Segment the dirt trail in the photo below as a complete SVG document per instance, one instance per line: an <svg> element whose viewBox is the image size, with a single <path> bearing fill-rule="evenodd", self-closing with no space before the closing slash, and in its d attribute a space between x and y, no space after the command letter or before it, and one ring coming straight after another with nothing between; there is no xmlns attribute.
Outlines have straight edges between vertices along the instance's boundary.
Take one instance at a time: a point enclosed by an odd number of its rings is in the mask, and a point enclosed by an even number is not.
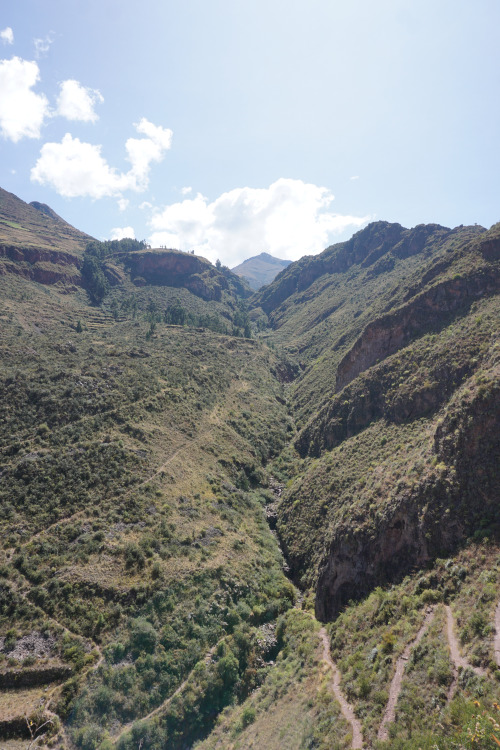
<svg viewBox="0 0 500 750"><path fill-rule="evenodd" d="M451 659L453 666L453 679L448 691L448 702L452 698L456 690L458 682L458 670L467 668L473 671L480 676L484 676L487 670L472 665L461 655L457 638L455 633L454 624L454 619L450 605L445 605L447 620L447 635ZM500 621L500 611L498 606L495 617L495 623L497 626L497 615ZM497 658L496 647L497 649L498 628L495 637L495 655Z"/></svg>
<svg viewBox="0 0 500 750"><path fill-rule="evenodd" d="M412 650L419 644L430 624L434 616L434 609L427 612L422 625L413 641L407 644L402 654L398 659L396 663L396 669L390 687L388 701L377 736L379 741L386 741L389 737L388 725L394 721L395 717L395 709L401 690L404 670Z"/></svg>
<svg viewBox="0 0 500 750"><path fill-rule="evenodd" d="M323 646L323 658L329 666L333 674L333 679L332 686L335 697L340 706L343 716L350 724L352 728L352 742L351 747L355 750L359 749L363 747L362 730L361 725L354 713L352 706L347 701L340 688L340 683L341 675L331 657L330 650L330 641L324 626L319 631Z"/></svg>
<svg viewBox="0 0 500 750"><path fill-rule="evenodd" d="M111 740L115 745L121 737L132 728L133 724L138 720L143 721L147 721L167 708L171 701L182 691L189 681L192 675L191 671L185 679L170 696L166 699L158 706L148 714L137 719L123 726L118 733L111 737ZM203 657L206 663L211 658L218 644L215 644Z"/></svg>
<svg viewBox="0 0 500 750"><path fill-rule="evenodd" d="M500 601L496 607L495 614L495 625L494 648L495 662L500 668Z"/></svg>

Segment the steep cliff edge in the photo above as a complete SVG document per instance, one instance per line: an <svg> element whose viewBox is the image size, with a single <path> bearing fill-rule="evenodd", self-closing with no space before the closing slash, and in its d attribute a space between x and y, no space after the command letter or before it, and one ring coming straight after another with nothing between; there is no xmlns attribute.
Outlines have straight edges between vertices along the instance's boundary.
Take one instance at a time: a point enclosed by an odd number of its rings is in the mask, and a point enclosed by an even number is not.
<svg viewBox="0 0 500 750"><path fill-rule="evenodd" d="M228 269L218 269L207 260L201 257L175 250L146 250L128 254L115 254L112 259L123 265L136 285L145 284L186 288L194 294L206 300L220 301L224 291L231 292L243 297L250 297L251 291L247 284Z"/></svg>
<svg viewBox="0 0 500 750"><path fill-rule="evenodd" d="M341 318L334 334L342 334L339 338L315 340L313 331L323 324L316 322L300 356L311 363L291 387L292 401L300 407L301 391L308 380L323 374L322 388L308 390L315 400L309 406L310 418L304 423L294 442L302 461L278 508L278 528L295 581L316 591L316 616L329 621L351 600L360 599L380 584L400 580L405 574L454 549L468 537L485 533L494 537L500 532L500 382L498 332L500 319L498 251L500 247L498 225L487 232L453 231L439 248L428 248L428 256L405 282L399 274L389 286L394 267L382 271L377 279L384 296L367 310L352 308L364 298L350 300L352 314ZM344 293L327 277L314 282L324 302ZM307 317L312 306L317 320L317 297L302 300L302 316ZM350 270L373 297L363 269ZM283 307L278 331L288 328L287 308ZM392 247L377 263L395 255Z"/></svg>

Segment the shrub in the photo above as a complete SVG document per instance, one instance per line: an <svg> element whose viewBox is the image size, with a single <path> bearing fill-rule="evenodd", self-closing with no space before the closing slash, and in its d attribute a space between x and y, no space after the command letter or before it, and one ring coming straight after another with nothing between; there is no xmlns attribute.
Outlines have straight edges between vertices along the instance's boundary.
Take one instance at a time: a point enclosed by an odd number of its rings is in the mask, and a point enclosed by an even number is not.
<svg viewBox="0 0 500 750"><path fill-rule="evenodd" d="M131 629L130 644L133 650L137 652L145 651L147 653L152 653L155 649L158 639L157 633L151 623L142 618L138 618L132 621Z"/></svg>

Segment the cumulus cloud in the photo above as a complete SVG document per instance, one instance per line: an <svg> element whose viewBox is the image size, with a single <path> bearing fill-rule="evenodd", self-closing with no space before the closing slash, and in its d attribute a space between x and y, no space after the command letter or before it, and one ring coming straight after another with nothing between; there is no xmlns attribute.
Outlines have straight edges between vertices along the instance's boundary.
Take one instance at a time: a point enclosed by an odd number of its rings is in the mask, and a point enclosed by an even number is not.
<svg viewBox="0 0 500 750"><path fill-rule="evenodd" d="M317 253L327 246L335 236L350 228L357 229L371 218L336 214L330 210L335 196L326 188L306 183L300 180L281 178L267 188L238 188L223 194L213 202L201 195L172 204L153 214L151 221L152 235L149 242L154 246L164 245L185 250L192 249L214 261L217 257L229 265L234 265L246 258L264 251L285 259L294 260L304 255Z"/></svg>
<svg viewBox="0 0 500 750"><path fill-rule="evenodd" d="M124 228L117 227L112 229L110 235L110 240L120 240L126 238L136 239L134 229L130 227L122 227Z"/></svg>
<svg viewBox="0 0 500 750"><path fill-rule="evenodd" d="M152 124L144 118L135 127L138 132L147 136L141 139L129 138L126 143L127 158L132 167L126 172L119 172L109 165L101 153L102 146L83 142L67 133L60 143L47 143L42 147L39 158L31 171L31 179L42 184L51 186L61 195L67 197L89 197L96 199L113 196L120 198L125 190L144 191L148 185L151 165L162 160L171 143L172 131Z"/></svg>
<svg viewBox="0 0 500 750"><path fill-rule="evenodd" d="M181 194L183 195L187 195L191 193L192 192L192 188L191 186L187 186L182 188L181 189Z"/></svg>
<svg viewBox="0 0 500 750"><path fill-rule="evenodd" d="M45 95L36 93L32 90L40 78L39 68L36 62L24 60L18 57L14 57L10 60L0 60L0 131L3 136L15 142L19 141L22 137L38 138L45 119L49 114L49 104Z"/></svg>
<svg viewBox="0 0 500 750"><path fill-rule="evenodd" d="M76 120L86 122L97 122L98 116L94 109L95 104L104 102L104 100L100 92L96 90L82 86L78 81L71 79L63 81L60 85L60 92L57 101L57 113L69 120Z"/></svg>
<svg viewBox="0 0 500 750"><path fill-rule="evenodd" d="M11 27L6 27L6 28L0 31L0 38L4 44L13 44L14 40L14 36L13 31Z"/></svg>
<svg viewBox="0 0 500 750"><path fill-rule="evenodd" d="M111 168L101 154L101 146L82 142L67 132L60 143L47 143L42 147L38 161L31 171L31 179L36 182L52 186L59 194L68 197L88 196L96 199L119 194L127 185L126 175L119 175L116 170Z"/></svg>
<svg viewBox="0 0 500 750"><path fill-rule="evenodd" d="M147 186L150 168L153 162L159 162L163 159L165 152L171 148L172 136L172 131L149 122L146 118L142 118L139 123L134 124L137 132L147 137L139 139L129 138L126 143L127 157L132 166L128 174L133 190L143 191Z"/></svg>
<svg viewBox="0 0 500 750"><path fill-rule="evenodd" d="M127 208L129 204L129 200L124 198L120 198L118 201L118 207L121 212L125 211Z"/></svg>
<svg viewBox="0 0 500 750"><path fill-rule="evenodd" d="M45 56L48 52L54 40L55 36L54 32L50 32L46 37L42 38L36 38L33 40L35 49L35 55L38 59Z"/></svg>

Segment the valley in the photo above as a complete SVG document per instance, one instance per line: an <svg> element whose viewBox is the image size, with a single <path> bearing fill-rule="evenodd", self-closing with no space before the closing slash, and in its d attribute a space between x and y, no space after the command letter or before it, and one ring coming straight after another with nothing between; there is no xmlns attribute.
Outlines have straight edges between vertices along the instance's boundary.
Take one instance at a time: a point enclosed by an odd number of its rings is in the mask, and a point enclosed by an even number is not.
<svg viewBox="0 0 500 750"><path fill-rule="evenodd" d="M10 750L31 747L91 750L257 748L493 748L500 743L500 615L500 348L499 343L500 225L447 228L431 224L410 229L386 222L374 222L347 241L286 266L270 283L255 292L227 268L182 251L152 249L132 240L98 243L50 211L0 191L1 502L0 507L0 743Z"/></svg>

